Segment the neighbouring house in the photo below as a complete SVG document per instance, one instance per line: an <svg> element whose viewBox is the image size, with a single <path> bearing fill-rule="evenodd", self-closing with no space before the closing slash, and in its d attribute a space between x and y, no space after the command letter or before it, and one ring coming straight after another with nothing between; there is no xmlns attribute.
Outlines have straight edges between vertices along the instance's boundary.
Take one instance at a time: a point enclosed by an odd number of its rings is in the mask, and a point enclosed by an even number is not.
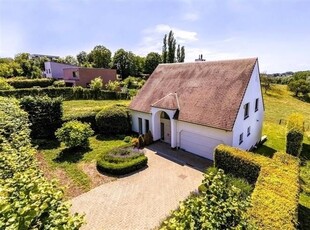
<svg viewBox="0 0 310 230"><path fill-rule="evenodd" d="M97 77L101 77L104 85L110 81L118 80L117 79L116 69L93 68L80 67L72 65L53 62L45 62L45 75L49 78L53 78L57 80L64 80L67 86L77 86L88 87L91 81Z"/></svg>
<svg viewBox="0 0 310 230"><path fill-rule="evenodd" d="M70 68L65 68L63 71L63 79L69 87L70 86L77 86L88 87L91 81L92 80L99 76L102 78L103 84L104 85L110 81L110 80L113 81L117 80L117 76L116 69L93 68L80 67L74 67Z"/></svg>
<svg viewBox="0 0 310 230"><path fill-rule="evenodd" d="M66 68L78 67L77 66L66 64L49 61L44 63L45 69L45 76L48 78L53 78L57 80L59 80L63 79L63 70Z"/></svg>
<svg viewBox="0 0 310 230"><path fill-rule="evenodd" d="M129 106L132 117L132 130L141 134L151 130L154 140L160 140L170 144L172 148L180 148L209 159L213 159L213 151L216 146L221 143L247 150L256 145L261 139L264 110L259 74L258 58L247 59L186 63L160 64L155 70Z"/></svg>

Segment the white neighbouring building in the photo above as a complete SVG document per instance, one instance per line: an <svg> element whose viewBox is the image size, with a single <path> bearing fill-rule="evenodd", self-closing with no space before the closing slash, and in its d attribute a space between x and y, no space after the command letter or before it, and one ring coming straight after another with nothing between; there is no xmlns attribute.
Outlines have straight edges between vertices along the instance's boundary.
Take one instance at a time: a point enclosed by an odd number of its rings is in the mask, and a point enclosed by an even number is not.
<svg viewBox="0 0 310 230"><path fill-rule="evenodd" d="M157 67L129 106L132 117L132 130L141 134L151 131L153 135L154 141L161 140L170 144L172 148L179 148L206 158L213 160L213 150L220 143L248 150L255 146L261 140L264 109L259 73L258 58L245 59L187 63L161 64Z"/></svg>

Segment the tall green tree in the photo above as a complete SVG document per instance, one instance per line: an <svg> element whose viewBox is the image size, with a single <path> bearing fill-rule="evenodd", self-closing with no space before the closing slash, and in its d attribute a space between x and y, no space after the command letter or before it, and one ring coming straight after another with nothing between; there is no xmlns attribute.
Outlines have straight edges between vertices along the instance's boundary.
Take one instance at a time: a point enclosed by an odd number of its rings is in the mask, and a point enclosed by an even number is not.
<svg viewBox="0 0 310 230"><path fill-rule="evenodd" d="M166 33L163 39L162 55L162 59L163 63L167 63L167 35Z"/></svg>
<svg viewBox="0 0 310 230"><path fill-rule="evenodd" d="M123 79L127 78L130 74L130 70L131 60L129 52L128 52L123 49L120 49L116 51L113 57L112 64L112 68L118 69L117 70L118 74L120 74L122 79Z"/></svg>
<svg viewBox="0 0 310 230"><path fill-rule="evenodd" d="M301 71L294 73L293 76L292 75L291 80L288 85L288 89L293 92L294 92L295 96L298 97L300 93L304 96L307 96L310 91L310 71Z"/></svg>
<svg viewBox="0 0 310 230"><path fill-rule="evenodd" d="M177 43L175 37L174 39L174 34L172 30L171 30L168 35L168 37L166 33L163 40L162 57L162 61L163 63L167 63L184 62L185 58L185 50L184 46L181 47L179 43L177 47L176 46Z"/></svg>
<svg viewBox="0 0 310 230"><path fill-rule="evenodd" d="M162 61L160 54L159 54L155 52L153 52L149 53L146 57L145 62L145 73L150 74L155 70L155 69Z"/></svg>
<svg viewBox="0 0 310 230"><path fill-rule="evenodd" d="M68 64L74 65L78 65L78 62L76 58L70 55L67 55L64 59L65 63Z"/></svg>
<svg viewBox="0 0 310 230"><path fill-rule="evenodd" d="M168 39L168 51L167 60L168 58L167 62L170 63L174 63L176 59L175 60L176 44L176 39L174 38L174 34L172 30L169 32Z"/></svg>
<svg viewBox="0 0 310 230"><path fill-rule="evenodd" d="M109 65L111 61L111 51L104 46L100 45L96 45L98 46L95 46L88 56L88 60L92 63L93 67L98 68L109 68Z"/></svg>
<svg viewBox="0 0 310 230"><path fill-rule="evenodd" d="M87 54L88 55L85 51L82 51L78 54L77 54L76 58L78 62L79 65L81 66L88 62Z"/></svg>

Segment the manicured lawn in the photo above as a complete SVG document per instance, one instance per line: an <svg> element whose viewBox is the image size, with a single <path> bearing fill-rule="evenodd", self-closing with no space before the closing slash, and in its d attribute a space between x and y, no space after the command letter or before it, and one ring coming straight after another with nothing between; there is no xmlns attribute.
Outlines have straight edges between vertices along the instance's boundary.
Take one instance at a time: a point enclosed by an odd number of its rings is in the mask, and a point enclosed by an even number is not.
<svg viewBox="0 0 310 230"><path fill-rule="evenodd" d="M65 191L68 198L73 197L87 191L101 183L114 179L98 174L96 167L96 160L99 155L112 149L126 144L123 139L111 137L94 136L90 138L90 147L86 150L69 150L62 144L60 144L56 141L46 141L39 143L38 154L41 154L41 159L39 156L39 161L41 161L41 165L45 163L43 169L44 173L49 174L51 178L54 178L60 180L60 184L66 186ZM94 182L92 177L96 177L96 181ZM65 180L71 180L70 184Z"/></svg>
<svg viewBox="0 0 310 230"><path fill-rule="evenodd" d="M279 151L285 152L286 138L286 127L284 122L288 115L294 112L303 113L305 120L305 126L308 131L310 131L310 103L304 102L294 98L290 92L287 89L285 85L276 85L271 91L264 95L265 111L265 118L263 130L263 134L268 136L268 140L262 147L257 150L258 153L269 156L272 156L274 152ZM305 229L310 229L310 153L310 141L304 138L303 150L301 156L302 161L301 172L301 182L302 192L300 196L299 219L304 230ZM280 124L280 119L282 119Z"/></svg>
<svg viewBox="0 0 310 230"><path fill-rule="evenodd" d="M74 115L80 115L91 112L99 112L103 107L112 105L117 104L125 105L129 105L130 101L131 100L74 100L70 101L64 101L63 103L64 117L66 117Z"/></svg>

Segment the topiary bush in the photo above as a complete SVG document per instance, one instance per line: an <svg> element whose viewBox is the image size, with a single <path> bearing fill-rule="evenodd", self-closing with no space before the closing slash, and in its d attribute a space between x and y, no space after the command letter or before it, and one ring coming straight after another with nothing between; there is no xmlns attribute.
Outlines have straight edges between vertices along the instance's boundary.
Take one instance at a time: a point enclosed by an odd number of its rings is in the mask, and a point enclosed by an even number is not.
<svg viewBox="0 0 310 230"><path fill-rule="evenodd" d="M79 114L75 115L65 116L62 118L63 122L67 122L69 121L76 120L81 122L90 124L91 127L94 132L97 133L98 131L98 129L96 124L96 120L95 118L97 113L95 112L89 112L87 113Z"/></svg>
<svg viewBox="0 0 310 230"><path fill-rule="evenodd" d="M65 144L68 148L81 147L85 148L89 147L89 137L93 135L94 133L89 124L80 122L75 120L64 123L61 128L57 129L55 135L59 141L64 142Z"/></svg>
<svg viewBox="0 0 310 230"><path fill-rule="evenodd" d="M7 80L1 77L0 78L0 90L10 90L14 89L7 81Z"/></svg>
<svg viewBox="0 0 310 230"><path fill-rule="evenodd" d="M59 87L57 88L61 87L65 87L66 85L65 81L63 80L56 80L58 81L54 81L53 84L54 87Z"/></svg>
<svg viewBox="0 0 310 230"><path fill-rule="evenodd" d="M171 216L165 221L161 227L161 229L248 229L252 226L246 213L247 209L250 205L249 198L244 198L241 192L241 190L230 184L229 178L225 175L223 170L219 169L220 170L213 170L205 174L202 183L206 189L199 195L192 195L186 200L180 203L179 209L173 212Z"/></svg>
<svg viewBox="0 0 310 230"><path fill-rule="evenodd" d="M304 133L304 119L302 115L297 113L292 113L288 118L287 126L286 145L286 152L291 155L299 157L300 154L302 150L303 137Z"/></svg>
<svg viewBox="0 0 310 230"><path fill-rule="evenodd" d="M51 98L46 96L42 97L35 97L29 96L23 98L20 102L21 106L29 115L29 119L31 124L30 129L31 127L31 136L34 138L54 138L56 130L61 127L62 123L62 117L63 113L62 104L62 100L59 98Z"/></svg>
<svg viewBox="0 0 310 230"><path fill-rule="evenodd" d="M136 151L130 148L116 148L107 154L103 154L99 159L97 162L97 166L98 170L107 173L115 175L122 175L130 173L145 167L147 164L147 157L141 152L136 150Z"/></svg>
<svg viewBox="0 0 310 230"><path fill-rule="evenodd" d="M12 79L7 79L7 82L12 86L17 89L22 88L31 88L35 86L43 87L47 87L52 85L54 81L54 79L42 78L38 79L16 78L10 78Z"/></svg>
<svg viewBox="0 0 310 230"><path fill-rule="evenodd" d="M126 107L118 105L113 105L115 106L110 106L106 107L99 112L96 116L96 122L99 132L103 134L126 134L129 132L130 128L128 111Z"/></svg>

